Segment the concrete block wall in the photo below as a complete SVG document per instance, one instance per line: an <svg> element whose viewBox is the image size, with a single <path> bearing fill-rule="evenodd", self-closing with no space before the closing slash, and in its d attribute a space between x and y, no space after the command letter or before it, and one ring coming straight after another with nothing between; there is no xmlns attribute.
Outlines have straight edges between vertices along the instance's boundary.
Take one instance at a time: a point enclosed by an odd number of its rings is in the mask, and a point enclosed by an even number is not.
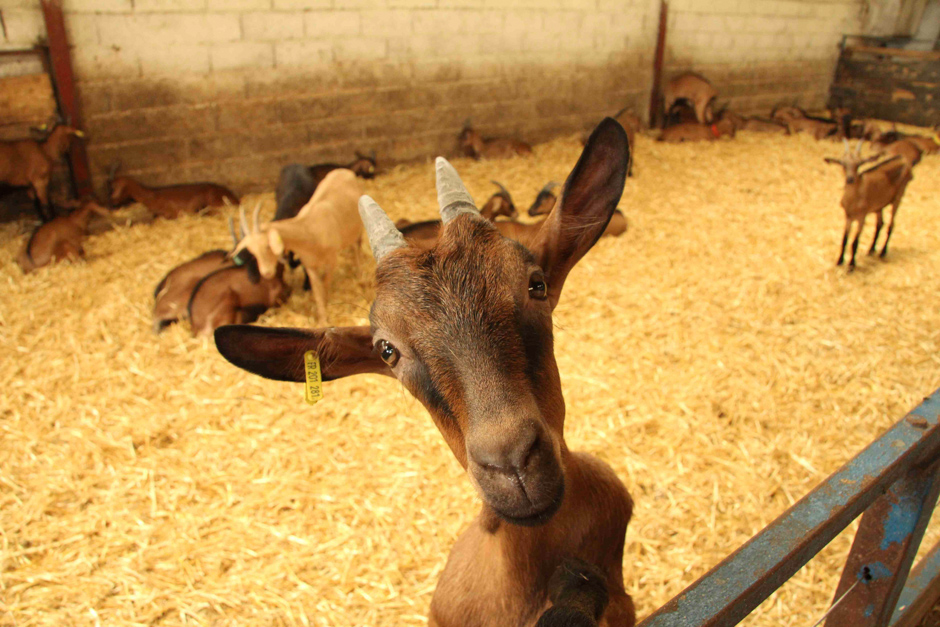
<svg viewBox="0 0 940 627"><path fill-rule="evenodd" d="M862 4L856 0L693 0L673 0L670 5L666 62L666 77L690 69L706 75L719 90L719 102L745 113L765 113L777 103L795 101L807 108L824 107L838 56L841 35L860 33Z"/></svg>
<svg viewBox="0 0 940 627"><path fill-rule="evenodd" d="M123 171L155 184L197 180L216 180L241 191L273 188L280 167L287 163L352 159L354 149L375 150L383 162L454 153L457 134L467 117L486 134L511 134L533 142L586 128L601 117L631 104L643 115L648 105L659 10L659 0L62 0L90 142L89 153L98 181L111 162L121 160ZM749 109L784 93L805 95L805 104L815 104L829 86L839 34L854 30L850 22L861 0L672 0L667 72L693 68L706 72L735 103ZM42 35L38 0L6 0L2 9L5 24L15 12L19 42Z"/></svg>

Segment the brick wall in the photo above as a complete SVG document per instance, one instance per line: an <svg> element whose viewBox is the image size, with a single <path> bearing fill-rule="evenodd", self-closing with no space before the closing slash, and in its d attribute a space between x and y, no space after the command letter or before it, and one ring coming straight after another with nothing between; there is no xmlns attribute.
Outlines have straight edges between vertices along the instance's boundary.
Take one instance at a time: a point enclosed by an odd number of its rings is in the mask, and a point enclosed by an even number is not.
<svg viewBox="0 0 940 627"><path fill-rule="evenodd" d="M376 150L383 161L398 161L455 151L457 133L467 117L488 134L511 133L533 142L580 129L628 104L646 112L659 10L658 0L63 0L87 127L92 168L99 176L113 160L121 159L124 170L152 183L212 179L242 190L271 188L284 163L350 159L354 149ZM704 71L739 108L757 109L782 97L800 96L805 104L820 104L830 81L840 33L854 30L859 1L672 0L667 72L690 68ZM5 0L2 17L21 42L43 34L37 0Z"/></svg>

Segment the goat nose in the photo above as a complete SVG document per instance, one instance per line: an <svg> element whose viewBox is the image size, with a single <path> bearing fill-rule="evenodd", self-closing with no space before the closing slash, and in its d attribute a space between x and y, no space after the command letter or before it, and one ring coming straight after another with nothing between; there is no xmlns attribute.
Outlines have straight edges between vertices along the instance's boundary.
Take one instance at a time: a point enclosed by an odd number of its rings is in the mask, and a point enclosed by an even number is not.
<svg viewBox="0 0 940 627"><path fill-rule="evenodd" d="M533 424L527 424L509 434L501 433L499 428L494 428L495 433L490 437L484 437L472 443L468 449L474 462L480 466L507 472L523 471L533 451L539 446L540 438L539 430Z"/></svg>

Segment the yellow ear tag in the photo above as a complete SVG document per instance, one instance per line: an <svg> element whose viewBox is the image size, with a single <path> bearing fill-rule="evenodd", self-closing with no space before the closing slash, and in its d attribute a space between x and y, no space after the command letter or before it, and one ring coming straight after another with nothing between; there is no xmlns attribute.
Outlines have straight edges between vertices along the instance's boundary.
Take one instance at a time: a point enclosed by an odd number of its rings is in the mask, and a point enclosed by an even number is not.
<svg viewBox="0 0 940 627"><path fill-rule="evenodd" d="M322 382L322 377L318 355L315 351L308 351L304 354L305 376L306 380L305 385L305 400L308 404L312 405L323 399Z"/></svg>

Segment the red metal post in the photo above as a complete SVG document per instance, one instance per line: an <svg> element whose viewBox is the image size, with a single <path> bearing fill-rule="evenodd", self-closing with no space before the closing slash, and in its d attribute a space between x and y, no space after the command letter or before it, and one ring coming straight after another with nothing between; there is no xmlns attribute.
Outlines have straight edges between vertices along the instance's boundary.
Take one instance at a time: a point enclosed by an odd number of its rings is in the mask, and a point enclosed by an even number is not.
<svg viewBox="0 0 940 627"><path fill-rule="evenodd" d="M667 30L668 4L665 0L661 0L657 45L654 59L652 92L650 102L649 118L650 128L659 128L662 114L662 78Z"/></svg>
<svg viewBox="0 0 940 627"><path fill-rule="evenodd" d="M59 105L72 126L83 129L83 121L80 103L76 92L69 47L66 34L61 0L41 0L48 41L49 52L52 69L53 83ZM69 156L73 185L78 196L92 193L91 181L86 150L83 141L72 141Z"/></svg>

